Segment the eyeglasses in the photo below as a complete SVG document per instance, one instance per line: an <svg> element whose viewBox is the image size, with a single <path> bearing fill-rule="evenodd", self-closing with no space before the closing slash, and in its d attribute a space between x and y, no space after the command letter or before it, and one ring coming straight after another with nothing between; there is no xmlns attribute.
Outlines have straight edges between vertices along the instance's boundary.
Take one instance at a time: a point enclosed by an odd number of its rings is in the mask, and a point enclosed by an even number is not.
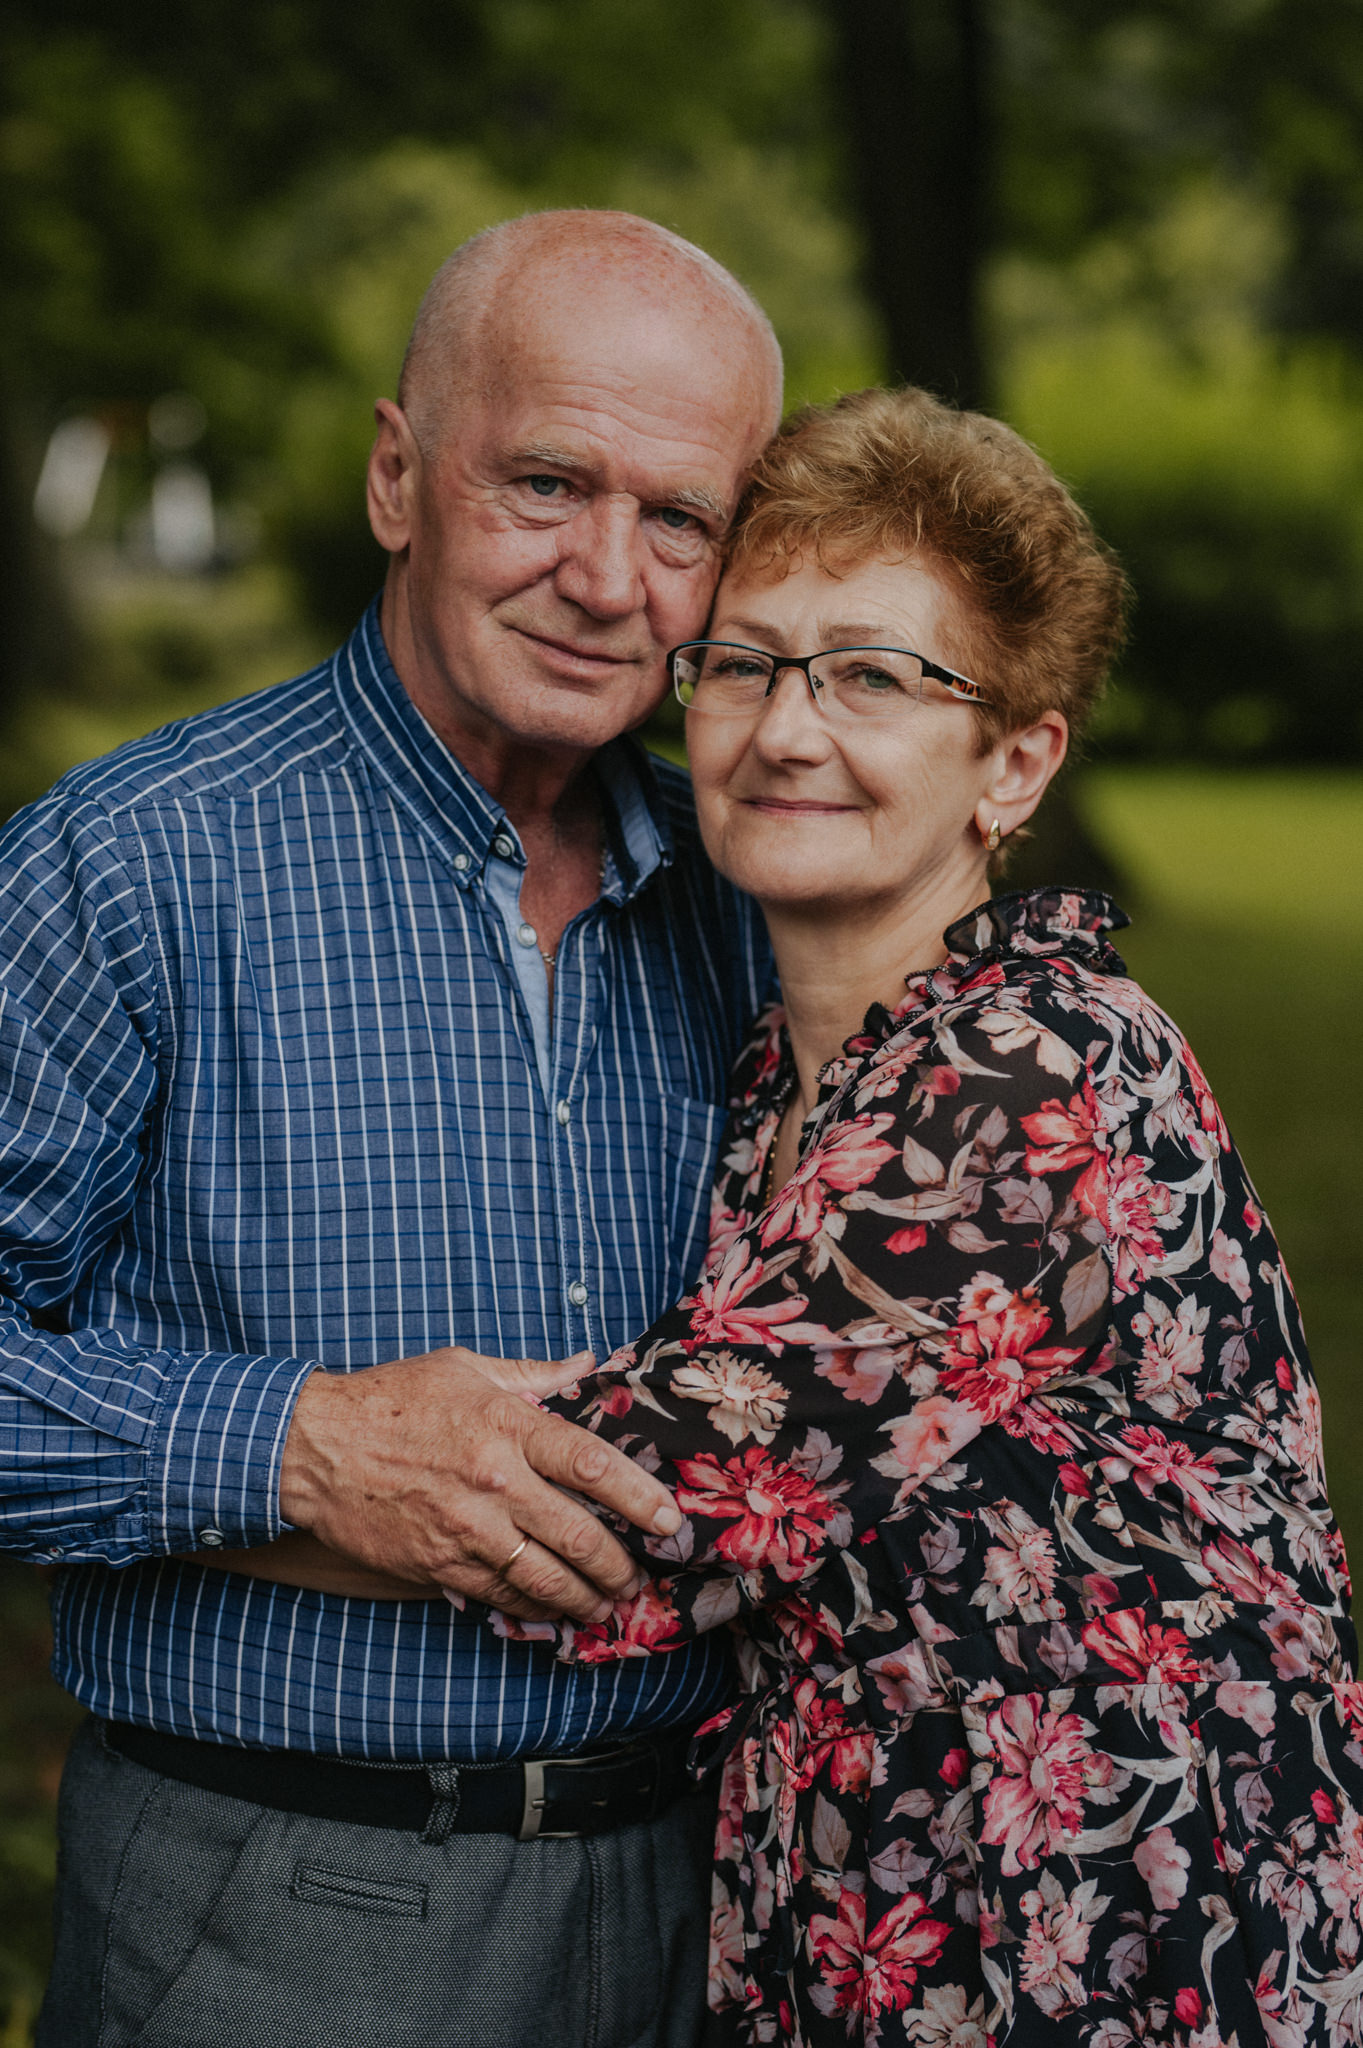
<svg viewBox="0 0 1363 2048"><path fill-rule="evenodd" d="M676 696L685 708L706 715L751 714L773 690L779 675L790 668L802 671L815 704L830 718L888 723L904 717L923 699L925 683L932 682L959 702L987 704L987 693L971 679L904 648L854 647L825 650L806 657L780 656L741 644L705 640L686 643L669 651L668 669Z"/></svg>

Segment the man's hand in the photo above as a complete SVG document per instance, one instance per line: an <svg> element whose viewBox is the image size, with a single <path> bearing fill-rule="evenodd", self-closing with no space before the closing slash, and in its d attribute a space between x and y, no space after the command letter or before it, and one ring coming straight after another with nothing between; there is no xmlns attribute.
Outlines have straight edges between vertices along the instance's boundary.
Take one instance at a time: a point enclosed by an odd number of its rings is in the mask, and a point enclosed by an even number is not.
<svg viewBox="0 0 1363 2048"><path fill-rule="evenodd" d="M347 1374L313 1373L301 1392L283 1452L280 1499L284 1519L389 1580L454 1590L530 1620L566 1614L583 1623L599 1619L640 1580L635 1562L602 1523L561 1488L584 1494L650 1532L672 1533L682 1520L666 1489L620 1453L580 1428L529 1404L591 1369L587 1354L566 1363L483 1359L459 1346Z"/></svg>

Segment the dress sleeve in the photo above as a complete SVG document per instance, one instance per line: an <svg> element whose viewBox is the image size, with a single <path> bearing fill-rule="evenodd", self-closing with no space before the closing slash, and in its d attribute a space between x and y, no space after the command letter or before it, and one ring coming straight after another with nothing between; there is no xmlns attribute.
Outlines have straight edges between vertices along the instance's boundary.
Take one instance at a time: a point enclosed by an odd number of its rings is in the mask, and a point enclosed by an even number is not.
<svg viewBox="0 0 1363 2048"><path fill-rule="evenodd" d="M1078 1053L1025 1009L994 1002L928 1020L911 1039L895 1038L834 1104L792 1179L691 1293L558 1406L638 1459L672 1488L686 1519L678 1535L665 1541L622 1528L623 1537L655 1575L650 1585L596 1629L563 1630L563 1654L587 1658L649 1652L788 1592L902 1503L981 1431L1056 1383L1083 1373L1103 1346L1111 1284L1102 1220L1105 1177L1098 1107Z"/></svg>

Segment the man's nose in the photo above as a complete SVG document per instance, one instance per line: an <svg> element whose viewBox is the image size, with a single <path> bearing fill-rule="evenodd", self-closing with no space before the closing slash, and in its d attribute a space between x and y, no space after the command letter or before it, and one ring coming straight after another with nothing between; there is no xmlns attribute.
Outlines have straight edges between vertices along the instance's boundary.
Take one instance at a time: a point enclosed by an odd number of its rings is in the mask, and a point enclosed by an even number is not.
<svg viewBox="0 0 1363 2048"><path fill-rule="evenodd" d="M554 580L558 593L596 619L620 619L643 609L647 600L643 571L644 538L641 532L639 506L631 499L601 497L584 506L568 525Z"/></svg>

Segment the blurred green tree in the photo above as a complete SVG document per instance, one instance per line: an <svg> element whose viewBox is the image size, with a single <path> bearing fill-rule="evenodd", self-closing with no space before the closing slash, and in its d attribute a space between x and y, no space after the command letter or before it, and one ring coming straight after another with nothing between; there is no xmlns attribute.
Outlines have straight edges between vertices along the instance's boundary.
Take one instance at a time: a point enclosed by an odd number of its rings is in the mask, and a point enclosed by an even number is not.
<svg viewBox="0 0 1363 2048"><path fill-rule="evenodd" d="M819 396L889 370L1004 409L1058 461L1131 562L1142 594L1135 643L1104 745L1250 756L1357 751L1357 653L1363 622L1363 37L1336 0L993 0L698 0L394 0L380 14L351 0L133 0L117 11L87 0L7 0L0 17L0 419L10 506L21 506L35 445L65 411L99 409L134 490L147 403L170 388L194 391L209 411L204 457L219 491L253 502L315 621L341 631L381 568L362 521L358 471L372 397L396 372L388 276L411 298L449 241L503 212L547 202L632 204L708 241L770 303L792 364L792 397ZM76 669L71 632L36 625L38 574L21 576L0 620L7 689ZM1294 466L1277 423L1289 413L1332 458Z"/></svg>

